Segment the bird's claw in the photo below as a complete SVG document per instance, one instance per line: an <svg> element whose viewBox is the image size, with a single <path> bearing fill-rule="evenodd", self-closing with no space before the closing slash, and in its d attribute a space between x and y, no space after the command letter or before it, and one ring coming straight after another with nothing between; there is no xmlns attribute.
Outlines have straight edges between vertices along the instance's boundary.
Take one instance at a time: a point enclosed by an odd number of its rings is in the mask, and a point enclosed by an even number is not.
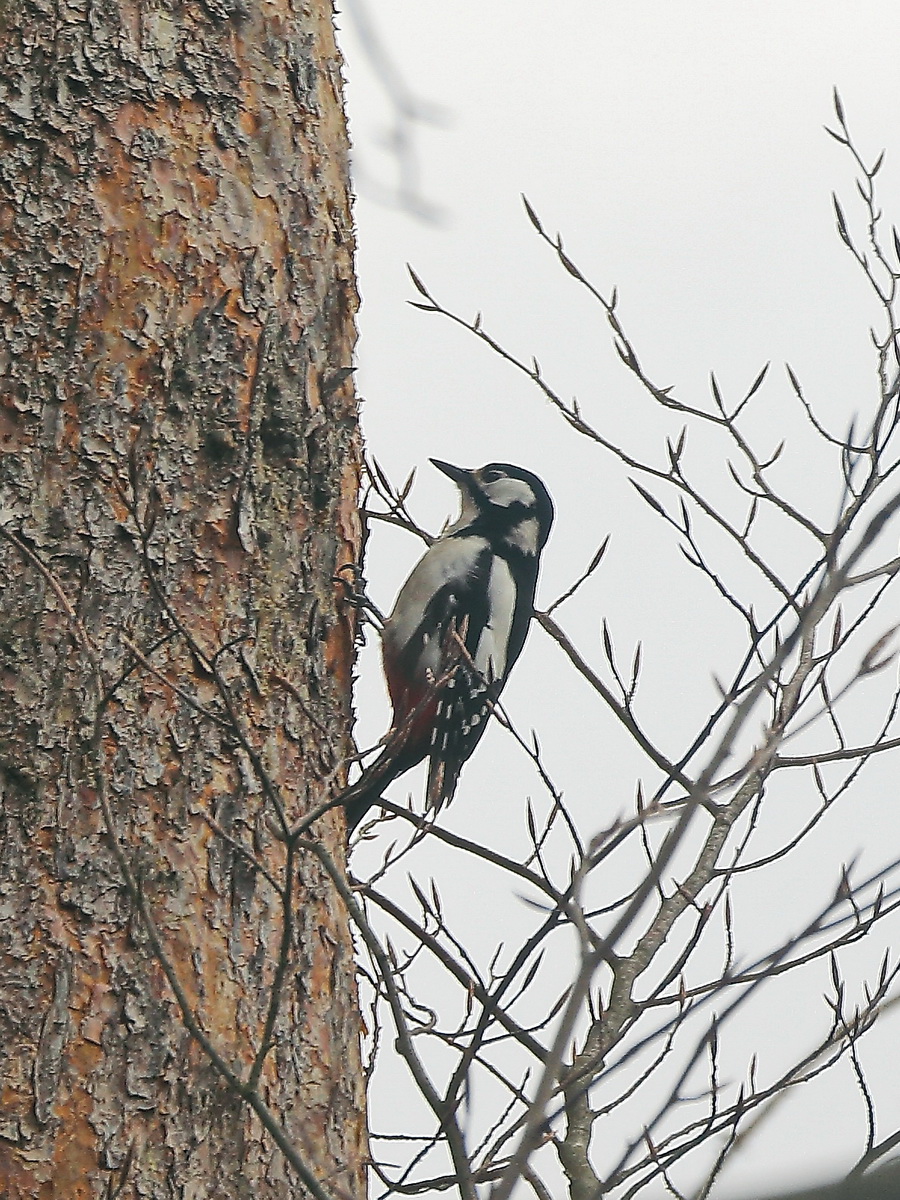
<svg viewBox="0 0 900 1200"><path fill-rule="evenodd" d="M385 618L379 609L367 595L365 589L365 581L361 566L354 562L348 562L340 567L332 578L334 582L342 587L344 594L344 602L359 611L363 620L367 620L378 628L382 628L385 623Z"/></svg>

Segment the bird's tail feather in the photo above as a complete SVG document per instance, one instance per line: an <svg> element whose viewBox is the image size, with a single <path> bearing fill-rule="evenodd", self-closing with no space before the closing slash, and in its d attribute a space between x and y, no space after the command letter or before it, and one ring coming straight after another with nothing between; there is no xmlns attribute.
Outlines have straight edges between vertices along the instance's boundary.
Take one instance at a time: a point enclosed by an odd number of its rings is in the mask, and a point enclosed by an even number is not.
<svg viewBox="0 0 900 1200"><path fill-rule="evenodd" d="M354 831L371 807L378 804L385 788L407 768L389 746L342 795L342 802L345 810L348 835Z"/></svg>

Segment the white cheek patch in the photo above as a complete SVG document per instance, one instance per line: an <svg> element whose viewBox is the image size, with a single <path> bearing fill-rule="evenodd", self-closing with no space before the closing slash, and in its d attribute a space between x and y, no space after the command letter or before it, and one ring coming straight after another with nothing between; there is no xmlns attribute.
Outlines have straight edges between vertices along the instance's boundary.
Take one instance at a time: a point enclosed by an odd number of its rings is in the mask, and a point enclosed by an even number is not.
<svg viewBox="0 0 900 1200"><path fill-rule="evenodd" d="M535 498L532 488L522 480L509 477L504 477L496 481L483 485L483 489L492 504L502 507L509 507L516 503L528 508L534 508Z"/></svg>
<svg viewBox="0 0 900 1200"><path fill-rule="evenodd" d="M494 557L492 562L488 586L488 603L491 620L483 629L473 656L475 664L482 676L489 681L502 680L506 670L506 656L516 603L516 587L508 565L502 558Z"/></svg>

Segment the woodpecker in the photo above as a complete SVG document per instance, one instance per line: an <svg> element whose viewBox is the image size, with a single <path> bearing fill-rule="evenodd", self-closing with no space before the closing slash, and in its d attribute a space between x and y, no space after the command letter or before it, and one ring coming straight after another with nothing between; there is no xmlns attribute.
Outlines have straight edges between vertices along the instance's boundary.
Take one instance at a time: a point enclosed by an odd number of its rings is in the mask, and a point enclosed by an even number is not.
<svg viewBox="0 0 900 1200"><path fill-rule="evenodd" d="M427 803L436 810L452 799L461 769L485 731L487 720L524 645L532 613L541 554L555 516L552 501L542 481L530 471L505 463L490 463L477 470L464 469L434 458L431 464L455 482L461 494L461 515L428 549L405 582L382 632L383 666L394 711L392 728L382 753L344 795L348 828L351 832L393 779L428 757Z"/></svg>

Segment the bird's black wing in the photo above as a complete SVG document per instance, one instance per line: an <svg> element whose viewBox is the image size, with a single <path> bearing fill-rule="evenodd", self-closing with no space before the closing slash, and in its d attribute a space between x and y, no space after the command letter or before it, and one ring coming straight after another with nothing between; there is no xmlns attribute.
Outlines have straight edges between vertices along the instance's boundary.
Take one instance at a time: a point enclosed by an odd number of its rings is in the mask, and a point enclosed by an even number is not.
<svg viewBox="0 0 900 1200"><path fill-rule="evenodd" d="M495 671L490 663L483 664L483 638L491 632L489 623L499 615L492 610L491 581L498 559L486 548L465 587L459 591L442 627L442 676L449 676L439 689L435 717L430 733L427 802L429 807L438 810L452 799L462 767L483 735L494 704L499 696L507 673L505 666Z"/></svg>

